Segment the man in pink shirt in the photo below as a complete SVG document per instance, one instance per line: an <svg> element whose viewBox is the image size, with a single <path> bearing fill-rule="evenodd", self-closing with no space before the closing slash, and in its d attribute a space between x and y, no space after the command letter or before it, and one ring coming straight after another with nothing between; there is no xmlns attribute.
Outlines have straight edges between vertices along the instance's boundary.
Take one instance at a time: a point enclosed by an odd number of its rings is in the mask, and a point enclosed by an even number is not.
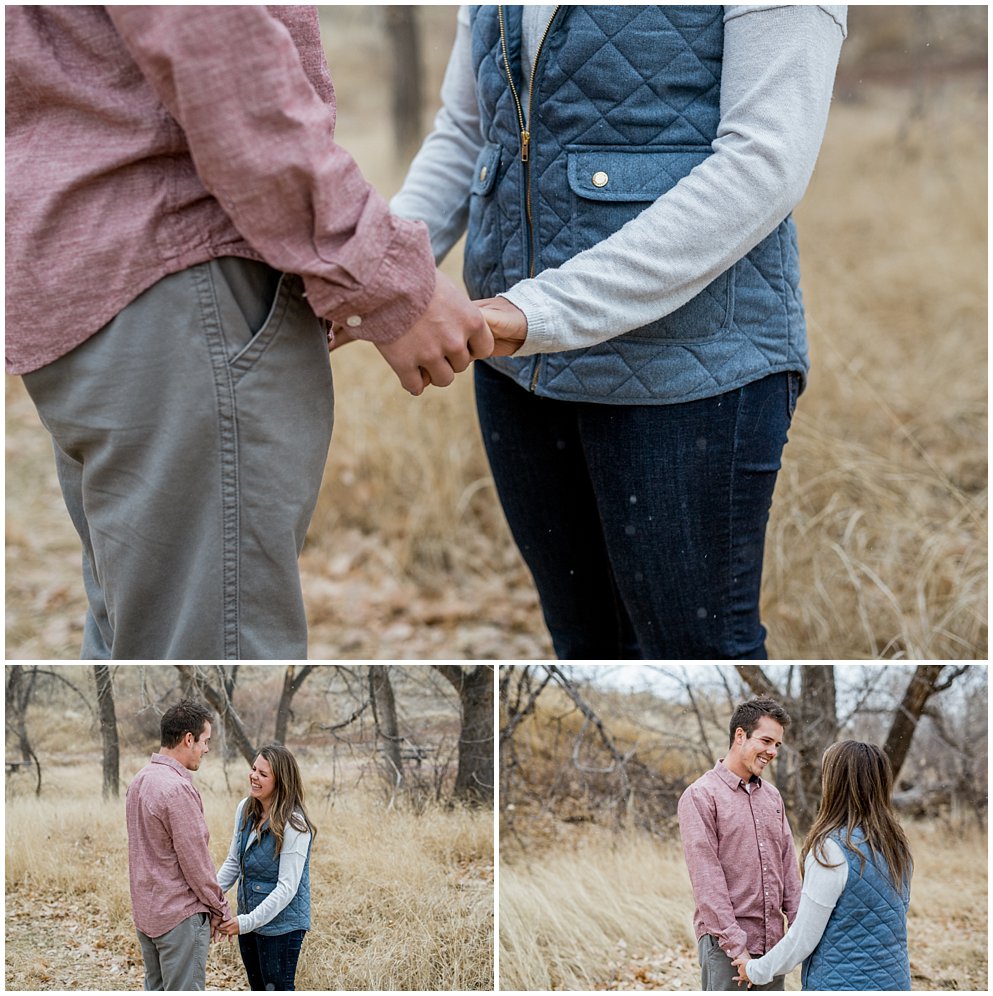
<svg viewBox="0 0 993 996"><path fill-rule="evenodd" d="M145 965L145 990L202 991L205 985L205 969L212 927L230 919L232 913L216 878L202 802L189 772L198 770L203 757L210 749L212 714L201 704L186 700L170 708L161 718L161 748L132 780L126 796L130 886L133 915Z"/></svg>
<svg viewBox="0 0 993 996"><path fill-rule="evenodd" d="M769 698L756 698L737 706L729 725L730 742L727 756L685 790L678 805L681 839L696 903L694 921L702 972L702 990L736 991L734 959L747 952L754 957L766 953L785 935L784 918L791 924L798 913L801 885L793 838L780 794L764 777L766 768L776 756L790 719L781 705ZM754 989L784 990L784 977Z"/></svg>
<svg viewBox="0 0 993 996"><path fill-rule="evenodd" d="M454 284L436 272L425 225L393 217L346 151L334 142L335 100L314 6L31 6L6 6L6 361L8 373L20 374L52 438L62 494L83 546L83 574L89 602L82 652L83 658L173 659L306 658L307 634L297 561L320 489L332 427L333 397L327 339L330 323L375 343L406 389L418 395L430 384L446 386L475 359L491 355L495 343L480 313Z"/></svg>

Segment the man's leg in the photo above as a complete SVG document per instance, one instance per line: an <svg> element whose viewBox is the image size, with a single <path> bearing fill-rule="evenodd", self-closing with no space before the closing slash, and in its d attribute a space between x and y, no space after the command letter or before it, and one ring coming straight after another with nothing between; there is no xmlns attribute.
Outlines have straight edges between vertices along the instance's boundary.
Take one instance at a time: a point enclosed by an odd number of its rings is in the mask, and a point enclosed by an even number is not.
<svg viewBox="0 0 993 996"><path fill-rule="evenodd" d="M208 914L198 913L187 918L170 931L154 940L158 952L163 988L167 991L203 991L205 987L205 972L210 940L210 924Z"/></svg>
<svg viewBox="0 0 993 996"><path fill-rule="evenodd" d="M140 931L136 931L142 953L144 968L144 991L163 991L163 982L158 950L153 939L144 934Z"/></svg>
<svg viewBox="0 0 993 996"><path fill-rule="evenodd" d="M302 283L253 260L220 259L162 279L75 351L23 379L55 443L59 475L68 508L81 538L89 603L84 656L140 659L305 658L306 625L297 560L316 501L330 439L333 405L330 369L322 327L302 298Z"/></svg>
<svg viewBox="0 0 993 996"><path fill-rule="evenodd" d="M737 969L712 935L705 935L697 942L701 967L701 990L706 991L731 991L746 992L747 986L733 981L737 976ZM779 976L767 985L753 985L749 991L784 991L785 976Z"/></svg>

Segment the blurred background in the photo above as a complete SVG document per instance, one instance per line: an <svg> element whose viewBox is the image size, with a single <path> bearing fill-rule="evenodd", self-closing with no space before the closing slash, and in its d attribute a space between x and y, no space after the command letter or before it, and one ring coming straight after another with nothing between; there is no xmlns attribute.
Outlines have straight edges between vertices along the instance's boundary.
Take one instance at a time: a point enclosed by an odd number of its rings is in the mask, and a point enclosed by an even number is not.
<svg viewBox="0 0 993 996"><path fill-rule="evenodd" d="M985 659L987 655L987 9L983 6L861 6L851 8L828 131L809 190L796 212L813 369L791 431L768 528L763 604L770 656L783 659ZM313 658L424 659L548 659L553 655L532 585L503 520L476 425L470 377L416 400L406 395L372 346L359 342L335 353L336 426L324 486L302 562ZM337 138L386 198L399 189L411 151L431 124L455 26L455 6L341 6L321 7L322 32L338 97ZM77 541L59 495L46 436L17 378L6 385L6 650L8 658L71 658L78 654L84 610ZM442 268L458 280L461 251L457 246Z"/></svg>

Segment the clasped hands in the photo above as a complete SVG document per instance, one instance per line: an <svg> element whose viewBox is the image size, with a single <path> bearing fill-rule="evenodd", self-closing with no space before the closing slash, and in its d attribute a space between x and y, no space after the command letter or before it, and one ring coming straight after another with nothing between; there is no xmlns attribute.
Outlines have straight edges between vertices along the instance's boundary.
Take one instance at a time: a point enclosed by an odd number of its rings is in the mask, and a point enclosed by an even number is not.
<svg viewBox="0 0 993 996"><path fill-rule="evenodd" d="M440 271L436 276L435 290L425 314L403 335L391 343L375 345L397 375L403 387L417 397L430 385L446 387L475 360L513 354L527 337L527 319L521 311L504 298L491 298L472 302ZM347 332L336 327L332 350L351 340Z"/></svg>
<svg viewBox="0 0 993 996"><path fill-rule="evenodd" d="M738 971L738 975L732 980L740 985L742 982L746 983L749 990L753 984L747 976L745 965L753 958L750 954L746 953L732 960L732 965L736 967Z"/></svg>
<svg viewBox="0 0 993 996"><path fill-rule="evenodd" d="M232 940L232 938L240 933L240 929L237 917L232 916L223 921L218 915L211 918L211 942L219 941L223 939Z"/></svg>

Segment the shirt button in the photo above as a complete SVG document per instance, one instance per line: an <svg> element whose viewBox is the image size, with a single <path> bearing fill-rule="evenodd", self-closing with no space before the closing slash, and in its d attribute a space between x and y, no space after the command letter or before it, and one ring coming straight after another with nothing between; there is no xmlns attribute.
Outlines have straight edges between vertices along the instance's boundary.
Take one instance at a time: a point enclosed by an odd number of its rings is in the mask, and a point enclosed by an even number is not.
<svg viewBox="0 0 993 996"><path fill-rule="evenodd" d="M352 315L347 318L345 324L349 327L354 328L359 327L362 323L362 318L357 315Z"/></svg>

